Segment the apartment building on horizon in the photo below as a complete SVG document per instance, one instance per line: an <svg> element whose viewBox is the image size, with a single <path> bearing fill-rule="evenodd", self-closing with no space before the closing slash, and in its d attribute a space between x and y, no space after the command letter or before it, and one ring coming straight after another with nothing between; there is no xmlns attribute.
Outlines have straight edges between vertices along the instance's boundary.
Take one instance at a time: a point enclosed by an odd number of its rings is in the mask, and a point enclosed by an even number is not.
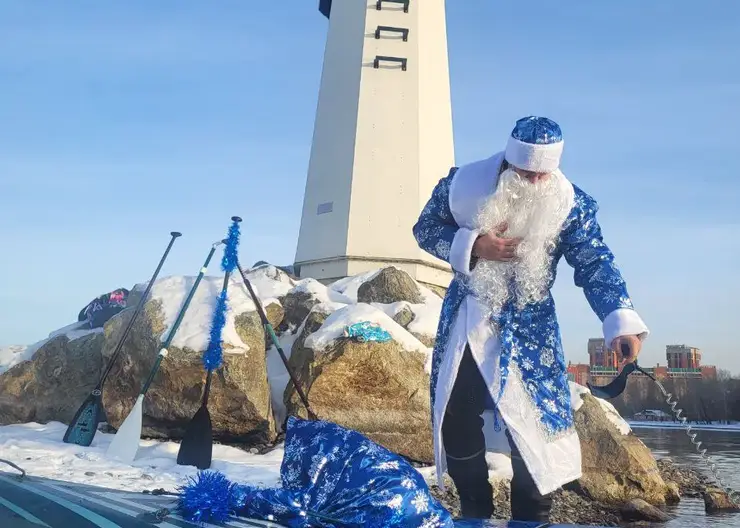
<svg viewBox="0 0 740 528"><path fill-rule="evenodd" d="M653 367L642 366L646 371L659 379L671 378L688 379L717 379L717 366L701 364L702 355L700 349L682 344L678 345L666 345L666 357L667 365L663 366L658 364ZM590 338L587 347L589 358L589 364L574 364L569 362L567 370L569 379L574 382L584 386L588 382L598 385L609 383L618 374L620 358L616 352L609 350L603 338ZM636 376L644 376L639 373L635 373Z"/></svg>

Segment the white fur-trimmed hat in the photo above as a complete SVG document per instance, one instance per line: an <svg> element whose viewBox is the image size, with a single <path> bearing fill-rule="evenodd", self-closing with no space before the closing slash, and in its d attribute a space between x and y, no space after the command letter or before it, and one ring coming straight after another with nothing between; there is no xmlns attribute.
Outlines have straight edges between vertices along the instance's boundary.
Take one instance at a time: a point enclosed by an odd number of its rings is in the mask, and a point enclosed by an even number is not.
<svg viewBox="0 0 740 528"><path fill-rule="evenodd" d="M508 140L505 152L505 159L514 166L524 170L536 172L551 172L556 170L559 166L564 144L561 130L558 124L548 118L542 117L530 116L518 120Z"/></svg>

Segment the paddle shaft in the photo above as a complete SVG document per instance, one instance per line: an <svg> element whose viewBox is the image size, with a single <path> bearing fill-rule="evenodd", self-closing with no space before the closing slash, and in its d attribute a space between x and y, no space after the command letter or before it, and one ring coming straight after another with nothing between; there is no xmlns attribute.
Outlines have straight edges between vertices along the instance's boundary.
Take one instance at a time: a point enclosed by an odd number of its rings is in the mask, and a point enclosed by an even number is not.
<svg viewBox="0 0 740 528"><path fill-rule="evenodd" d="M268 319L260 301L239 263L237 261L237 268L248 291L255 305L260 318L265 329L269 335L283 362L291 380L311 419L317 419L317 415L313 411L310 406L309 402L290 366L286 356L282 348L271 324Z"/></svg>
<svg viewBox="0 0 740 528"><path fill-rule="evenodd" d="M152 276L132 316L124 330L122 335L118 342L98 383L95 390L101 391L102 387L114 364L121 352L124 342L140 312L145 304L152 287L176 239L182 235L178 232L171 232L171 239Z"/></svg>
<svg viewBox="0 0 740 528"><path fill-rule="evenodd" d="M151 370L147 379L140 392L141 395L145 395L152 383L164 358L166 357L169 348L191 302L200 283L215 252L217 247L225 242L223 240L213 244L203 265L176 319L171 328L169 333L158 354L154 365Z"/></svg>

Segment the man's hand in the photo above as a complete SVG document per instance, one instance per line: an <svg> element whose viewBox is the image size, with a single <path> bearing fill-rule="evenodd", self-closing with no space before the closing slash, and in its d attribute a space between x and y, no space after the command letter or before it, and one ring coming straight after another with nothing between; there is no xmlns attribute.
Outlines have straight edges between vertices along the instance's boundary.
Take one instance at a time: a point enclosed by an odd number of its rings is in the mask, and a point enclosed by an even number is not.
<svg viewBox="0 0 740 528"><path fill-rule="evenodd" d="M623 366L629 363L635 362L637 359L641 350L642 342L638 336L634 335L616 337L611 343L611 347L618 355L621 359L621 365ZM626 345L626 347L630 353L626 355L622 353L622 345Z"/></svg>
<svg viewBox="0 0 740 528"><path fill-rule="evenodd" d="M516 250L522 238L502 238L500 235L508 229L506 223L498 226L496 230L482 235L476 240L473 246L473 255L486 260L507 262L513 260L516 256Z"/></svg>

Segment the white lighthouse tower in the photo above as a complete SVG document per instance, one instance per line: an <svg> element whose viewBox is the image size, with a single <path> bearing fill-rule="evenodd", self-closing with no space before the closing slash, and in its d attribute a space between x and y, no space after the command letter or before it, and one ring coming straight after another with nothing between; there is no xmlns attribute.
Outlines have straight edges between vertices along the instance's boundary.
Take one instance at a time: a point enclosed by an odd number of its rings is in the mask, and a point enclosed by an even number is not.
<svg viewBox="0 0 740 528"><path fill-rule="evenodd" d="M295 264L298 275L328 281L389 265L402 268L418 281L446 287L450 279L450 266L420 250L411 230L434 187L454 163L453 138L444 0L321 0L319 10L330 19Z"/></svg>

